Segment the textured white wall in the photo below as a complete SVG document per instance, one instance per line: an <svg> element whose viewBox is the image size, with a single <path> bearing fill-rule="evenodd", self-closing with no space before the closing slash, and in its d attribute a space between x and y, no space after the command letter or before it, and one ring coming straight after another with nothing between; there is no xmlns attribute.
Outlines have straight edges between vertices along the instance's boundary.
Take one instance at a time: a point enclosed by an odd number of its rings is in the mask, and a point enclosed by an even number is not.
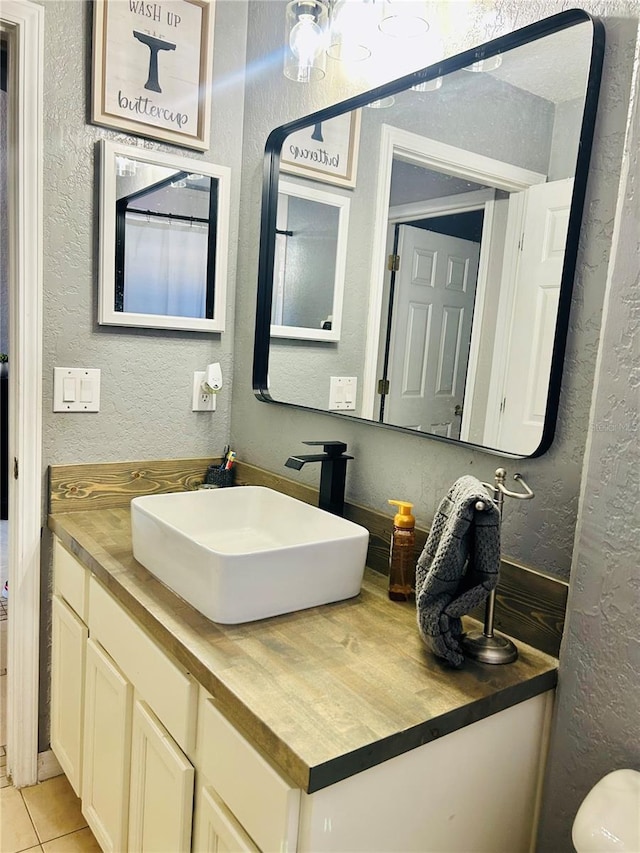
<svg viewBox="0 0 640 853"><path fill-rule="evenodd" d="M235 379L231 435L243 458L284 475L284 461L306 439L342 439L356 459L348 464L347 495L350 500L388 512L387 497L413 500L419 525L429 524L440 499L454 478L468 472L488 481L501 463L512 473L520 470L538 494L534 502L509 502L505 511L504 552L538 568L566 578L570 569L584 446L590 425L589 413L603 297L608 267L633 55L633 33L637 26L638 4L595 0L580 5L605 21L608 42L582 232L578 256L563 385L556 439L550 451L539 460L514 461L374 427L259 402L253 396L250 383L255 310L263 146L271 128L365 89L365 85L323 82L305 87L283 78L276 48L281 44L284 3L277 0L250 3L242 194L236 314ZM497 13L483 19L481 5L469 9L466 3L432 3L432 8L445 19L455 4L457 21L448 34L447 55L570 7L569 3L535 1L484 4ZM391 56L385 70L387 80L412 69ZM310 483L318 483L319 472L310 465L295 476Z"/></svg>
<svg viewBox="0 0 640 853"><path fill-rule="evenodd" d="M627 139L627 169L623 177L614 231L614 262L608 279L591 421L594 425L587 444L568 606L568 619L560 657L559 686L539 839L540 852L571 853L570 830L578 806L591 787L606 773L624 767L640 769L640 484L640 132L640 77L636 77L634 107ZM640 45L634 63L636 75L640 72Z"/></svg>
<svg viewBox="0 0 640 853"><path fill-rule="evenodd" d="M44 181L44 297L43 454L44 464L215 455L228 440L230 417L236 261L243 110L244 60L246 37L246 2L218 0L216 7L211 147L205 154L136 138L87 123L90 88L91 3L75 0L45 0ZM114 139L225 165L232 168L228 288L225 333L217 335L97 326L98 200L97 140ZM101 368L101 411L97 414L52 413L53 366ZM215 414L191 413L192 373L213 361L220 361L227 382Z"/></svg>

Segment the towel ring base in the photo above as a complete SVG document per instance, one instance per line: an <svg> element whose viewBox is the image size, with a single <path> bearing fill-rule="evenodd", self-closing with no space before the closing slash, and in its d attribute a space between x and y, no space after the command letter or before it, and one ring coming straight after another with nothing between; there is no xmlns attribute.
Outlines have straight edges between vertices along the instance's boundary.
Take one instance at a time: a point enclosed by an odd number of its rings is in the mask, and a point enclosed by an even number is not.
<svg viewBox="0 0 640 853"><path fill-rule="evenodd" d="M488 636L481 631L473 631L464 635L461 639L461 644L464 654L471 659L490 664L507 664L515 661L519 655L514 643L507 638L496 634Z"/></svg>

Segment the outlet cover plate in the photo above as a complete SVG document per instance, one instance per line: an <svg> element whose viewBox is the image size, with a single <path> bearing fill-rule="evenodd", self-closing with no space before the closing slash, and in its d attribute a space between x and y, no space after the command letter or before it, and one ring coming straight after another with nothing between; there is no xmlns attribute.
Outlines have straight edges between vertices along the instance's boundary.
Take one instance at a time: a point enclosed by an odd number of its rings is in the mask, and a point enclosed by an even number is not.
<svg viewBox="0 0 640 853"><path fill-rule="evenodd" d="M216 394L208 394L203 391L202 387L202 383L205 377L205 371L195 371L193 376L192 395L192 411L205 411L212 412L216 410Z"/></svg>

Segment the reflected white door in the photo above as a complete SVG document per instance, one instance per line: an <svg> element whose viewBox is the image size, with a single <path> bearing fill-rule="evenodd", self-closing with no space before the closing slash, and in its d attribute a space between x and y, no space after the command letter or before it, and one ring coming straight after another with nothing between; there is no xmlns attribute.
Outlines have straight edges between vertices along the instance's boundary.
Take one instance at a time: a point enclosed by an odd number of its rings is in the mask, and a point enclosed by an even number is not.
<svg viewBox="0 0 640 853"><path fill-rule="evenodd" d="M399 227L398 254L400 258L400 268L396 275L388 375L389 392L385 400L384 422L454 438L459 438L461 418L477 277L480 245L471 241L440 234L412 226Z"/></svg>
<svg viewBox="0 0 640 853"><path fill-rule="evenodd" d="M510 338L506 358L506 370L498 445L525 456L533 453L540 443L546 408L551 361L573 183L573 178L533 186L527 190L523 227L523 240L513 307Z"/></svg>

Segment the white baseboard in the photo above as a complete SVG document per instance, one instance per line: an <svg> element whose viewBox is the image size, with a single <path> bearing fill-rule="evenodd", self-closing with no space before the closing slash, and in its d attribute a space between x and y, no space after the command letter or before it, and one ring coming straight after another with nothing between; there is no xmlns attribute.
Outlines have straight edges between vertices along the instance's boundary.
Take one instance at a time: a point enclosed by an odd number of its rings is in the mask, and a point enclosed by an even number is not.
<svg viewBox="0 0 640 853"><path fill-rule="evenodd" d="M44 752L38 753L37 767L38 769L38 781L41 782L59 775L63 773L62 769L52 750L50 749Z"/></svg>

